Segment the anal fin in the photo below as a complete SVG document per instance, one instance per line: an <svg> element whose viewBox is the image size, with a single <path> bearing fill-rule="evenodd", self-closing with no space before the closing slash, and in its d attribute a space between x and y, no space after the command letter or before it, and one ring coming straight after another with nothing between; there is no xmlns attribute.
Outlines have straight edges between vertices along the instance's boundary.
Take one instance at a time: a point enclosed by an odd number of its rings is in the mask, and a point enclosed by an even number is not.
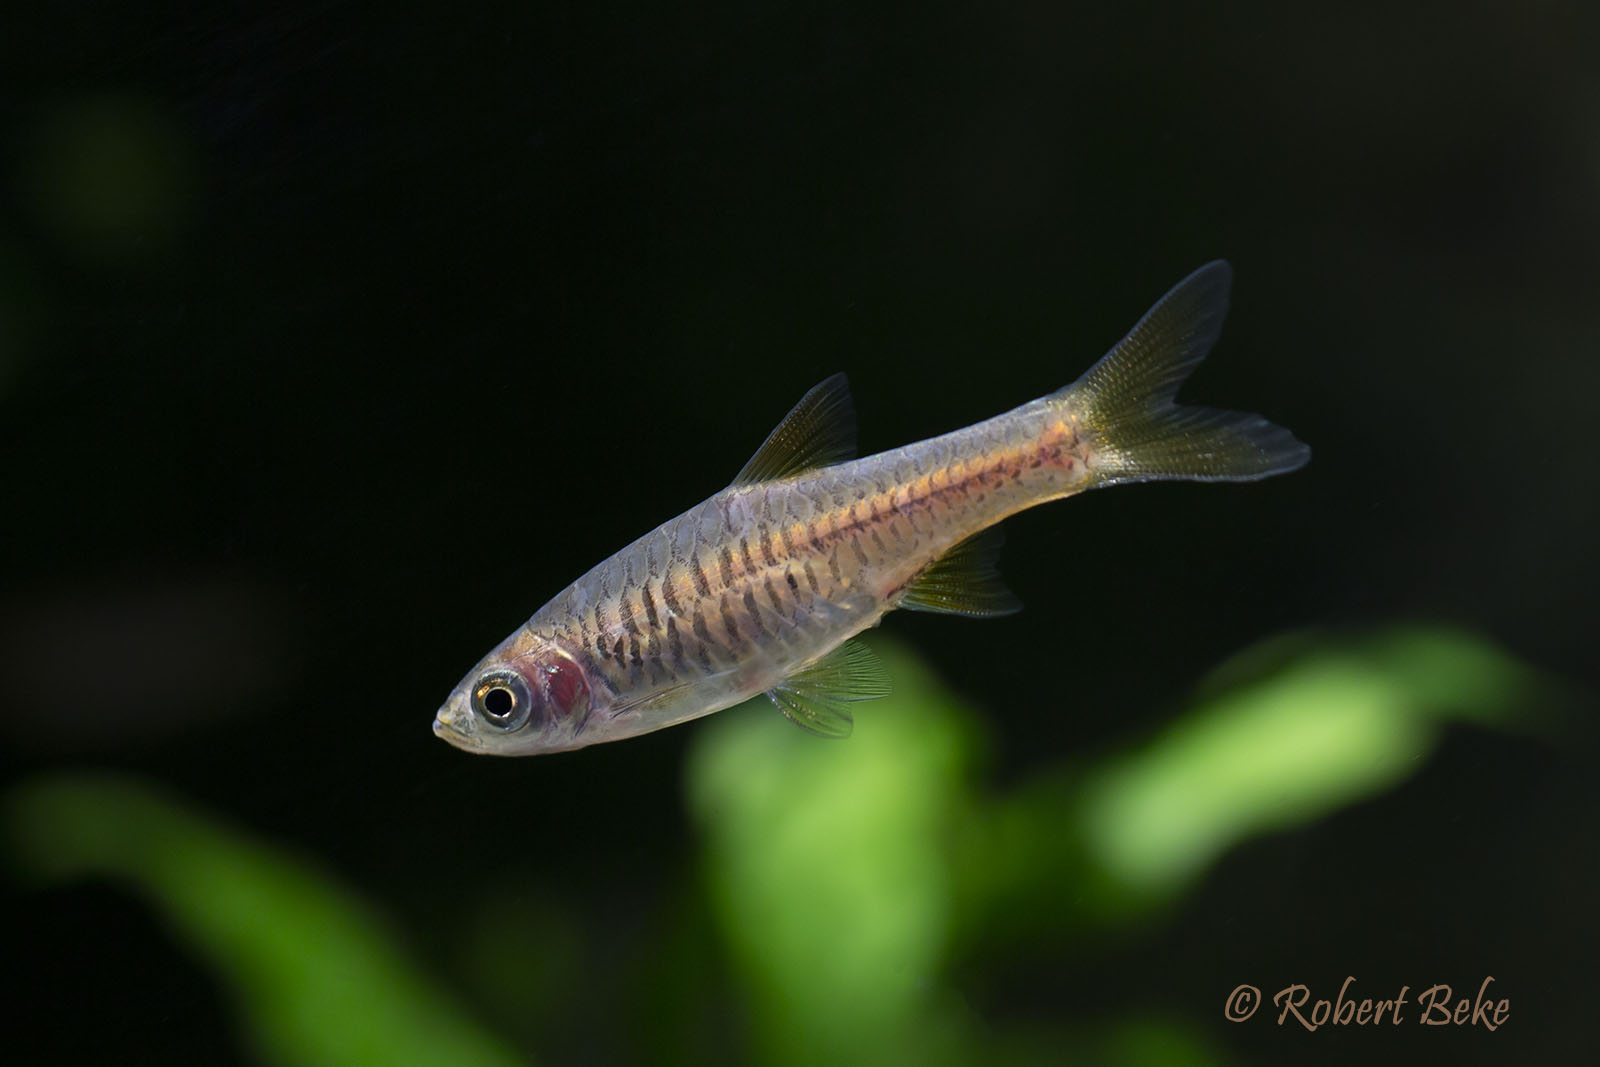
<svg viewBox="0 0 1600 1067"><path fill-rule="evenodd" d="M907 609L979 617L1007 616L1021 610L1021 602L1002 582L997 567L999 551L1004 541L1000 528L995 525L959 543L923 570L906 588L896 606Z"/></svg>
<svg viewBox="0 0 1600 1067"><path fill-rule="evenodd" d="M860 641L853 639L767 690L766 694L785 716L805 730L825 737L840 738L849 736L854 727L848 704L889 695L891 688L887 672L878 658Z"/></svg>

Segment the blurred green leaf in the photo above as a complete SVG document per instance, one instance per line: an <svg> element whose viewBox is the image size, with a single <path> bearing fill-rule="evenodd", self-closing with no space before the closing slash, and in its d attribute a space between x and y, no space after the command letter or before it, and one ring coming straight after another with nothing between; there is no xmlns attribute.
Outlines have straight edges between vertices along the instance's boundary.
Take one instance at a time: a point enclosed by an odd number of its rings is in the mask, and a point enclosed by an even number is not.
<svg viewBox="0 0 1600 1067"><path fill-rule="evenodd" d="M1220 671L1222 678L1266 671L1265 675L1209 696L1146 745L1097 767L1083 784L1076 817L1095 862L1116 881L1137 891L1167 892L1187 882L1230 847L1259 834L1313 821L1402 781L1432 753L1443 725L1456 718L1491 725L1507 724L1539 679L1533 672L1485 641L1447 630L1398 626L1345 641L1293 639L1267 644Z"/></svg>
<svg viewBox="0 0 1600 1067"><path fill-rule="evenodd" d="M232 991L250 1041L263 1061L287 1064L495 1067L524 1061L476 1027L394 947L391 935L360 901L305 864L213 822L140 781L107 775L57 775L17 786L6 799L4 813L11 845L23 870L50 882L104 876L129 885L163 913L178 936L215 969Z"/></svg>
<svg viewBox="0 0 1600 1067"><path fill-rule="evenodd" d="M1404 626L1341 639L1313 633L1267 643L1225 666L1203 689L1198 704L1148 741L1082 771L1065 765L996 801L979 801L968 782L975 718L913 657L875 638L896 687L893 696L859 705L854 737L826 743L790 727L762 700L706 724L691 755L690 803L706 837L705 860L713 907L746 986L762 1059L771 1062L1037 1062L1050 1037L991 1034L979 1051L976 1027L943 976L957 934L983 943L1000 931L1035 945L1050 932L1107 927L1105 918L1142 915L1189 883L1228 849L1255 835L1310 822L1398 783L1423 764L1452 720L1504 727L1543 683L1533 671L1483 640L1446 630ZM1056 1035L1101 1062L1210 1063L1216 1058L1206 1041L1177 1025L1094 1019L1097 1031Z"/></svg>
<svg viewBox="0 0 1600 1067"><path fill-rule="evenodd" d="M895 681L894 696L858 705L856 730L848 741L823 741L788 724L765 699L718 717L702 730L690 757L690 804L708 839L705 851L713 902L738 963L748 978L764 1058L770 1062L891 1062L886 1056L948 1060L958 1024L941 1003L938 984L952 901L945 838L965 799L962 754L970 744L952 700L905 652L875 643Z"/></svg>
<svg viewBox="0 0 1600 1067"><path fill-rule="evenodd" d="M1567 698L1548 678L1483 639L1446 628L1400 625L1343 635L1310 631L1269 640L1226 662L1199 686L1195 707L1176 716L1149 740L1094 761L1087 770L1063 766L991 803L963 844L964 917L970 938L998 933L1036 938L1048 927L1060 931L1103 930L1107 919L1132 919L1170 900L1228 850L1253 837L1310 823L1387 790L1423 767L1450 723L1529 731L1552 723L1544 708Z"/></svg>

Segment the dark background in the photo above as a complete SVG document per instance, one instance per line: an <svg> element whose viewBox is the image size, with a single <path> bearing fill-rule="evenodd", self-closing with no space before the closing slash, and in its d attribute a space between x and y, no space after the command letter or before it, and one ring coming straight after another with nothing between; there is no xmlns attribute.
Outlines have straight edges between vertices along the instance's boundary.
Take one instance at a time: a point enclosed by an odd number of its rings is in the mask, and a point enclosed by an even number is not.
<svg viewBox="0 0 1600 1067"><path fill-rule="evenodd" d="M986 780L997 787L1158 727L1199 676L1224 657L1280 630L1418 619L1462 625L1592 694L1597 512L1592 431L1600 351L1600 26L1585 5L826 5L478 7L406 14L339 3L252 13L237 5L40 5L8 19L0 118L0 491L6 776L70 765L134 769L311 856L376 899L440 969L452 950L434 903L516 865L593 907L594 972L625 965L660 884L683 873L695 844L681 806L680 757L696 726L538 761L469 759L430 736L432 711L477 658L583 569L726 483L802 391L835 370L850 373L867 453L972 423L1071 381L1182 275L1217 256L1236 266L1234 307L1219 348L1184 395L1268 415L1314 446L1307 470L1256 486L1135 486L1038 510L1010 521L1003 569L1029 610L988 624L901 614L885 623L990 713ZM1243 1061L1568 1058L1589 1033L1596 927L1592 730L1574 722L1554 741L1460 730L1401 788L1314 826L1240 849L1134 946L1083 970L1041 959L984 977L974 1010L1001 1020L1149 1008L1195 1019ZM228 1062L238 1056L220 994L141 907L105 885L16 893L4 954L33 1011L14 1040L53 1062L138 1048L173 1062ZM1497 1033L1289 1033L1215 1018L1233 984L1338 978L1353 970L1383 985L1495 975L1514 1000L1516 1026ZM106 1044L46 1019L93 1017ZM604 997L574 1027L605 1027Z"/></svg>

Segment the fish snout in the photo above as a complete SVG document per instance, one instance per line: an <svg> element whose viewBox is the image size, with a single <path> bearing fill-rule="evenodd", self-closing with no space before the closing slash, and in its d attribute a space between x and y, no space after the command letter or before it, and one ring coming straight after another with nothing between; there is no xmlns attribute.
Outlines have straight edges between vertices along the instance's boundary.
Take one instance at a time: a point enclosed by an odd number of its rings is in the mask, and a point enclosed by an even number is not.
<svg viewBox="0 0 1600 1067"><path fill-rule="evenodd" d="M433 733L455 747L468 751L474 751L477 747L471 716L454 702L439 709L433 722Z"/></svg>

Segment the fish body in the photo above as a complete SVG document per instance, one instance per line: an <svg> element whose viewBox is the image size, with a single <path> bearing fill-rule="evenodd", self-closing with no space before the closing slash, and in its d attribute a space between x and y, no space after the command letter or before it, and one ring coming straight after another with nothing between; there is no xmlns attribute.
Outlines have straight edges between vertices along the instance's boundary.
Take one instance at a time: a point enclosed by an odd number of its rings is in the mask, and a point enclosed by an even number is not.
<svg viewBox="0 0 1600 1067"><path fill-rule="evenodd" d="M1019 606L994 572L999 521L1021 510L1099 486L1156 479L1253 480L1299 467L1310 454L1292 435L1258 416L1175 405L1176 388L1213 345L1225 313L1231 271L1219 261L1192 274L1157 304L1124 340L1073 385L976 425L869 457L853 458L854 419L842 374L808 392L730 486L604 560L550 601L470 671L436 715L435 733L466 751L511 755L564 750L645 733L711 713L764 693L797 724L825 736L849 733L852 703L888 692L888 681L868 650L852 638L898 607L976 616L1007 614Z"/></svg>

